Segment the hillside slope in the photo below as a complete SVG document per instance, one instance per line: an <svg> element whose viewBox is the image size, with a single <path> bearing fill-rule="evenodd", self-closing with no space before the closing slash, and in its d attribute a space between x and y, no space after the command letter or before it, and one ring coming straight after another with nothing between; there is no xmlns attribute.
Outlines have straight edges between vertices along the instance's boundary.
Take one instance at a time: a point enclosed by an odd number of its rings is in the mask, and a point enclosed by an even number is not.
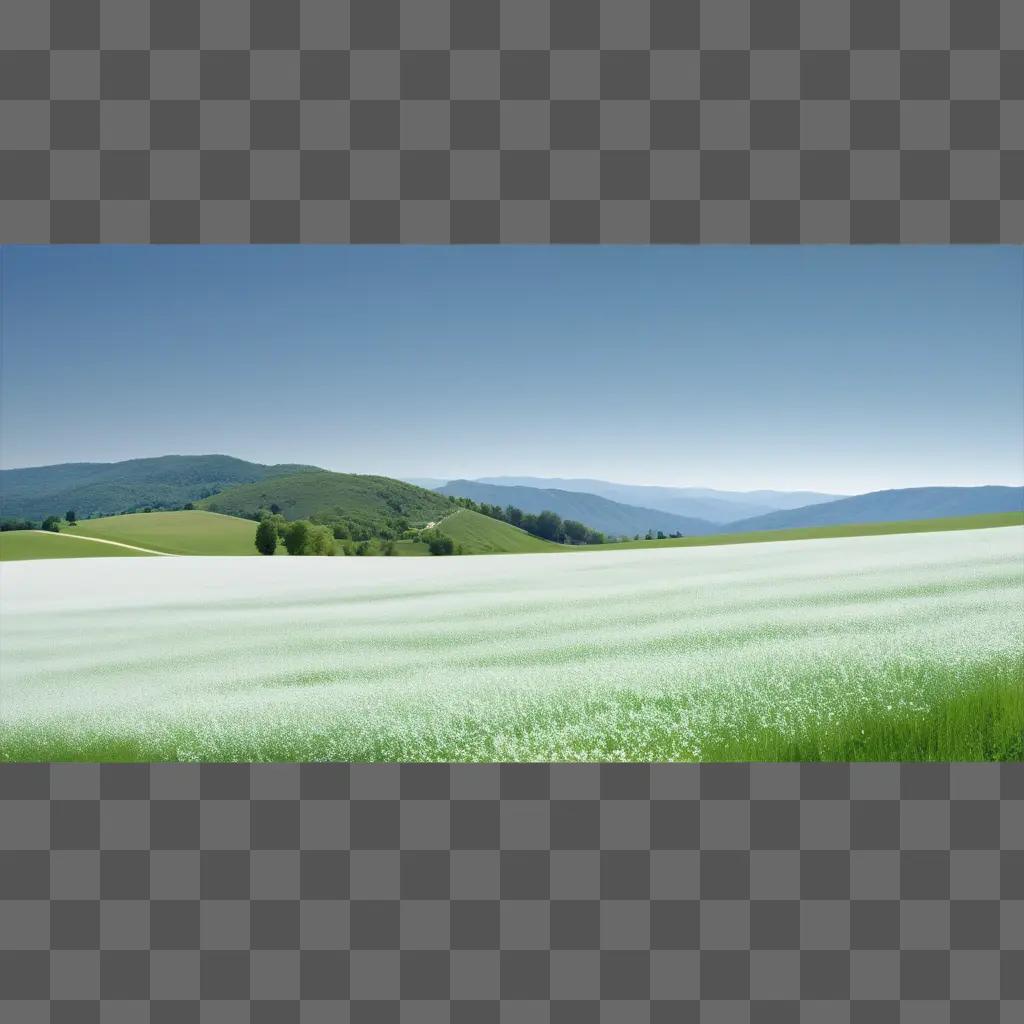
<svg viewBox="0 0 1024 1024"><path fill-rule="evenodd" d="M421 525L440 518L451 511L451 502L437 493L387 477L336 473L321 470L271 478L260 482L233 487L197 503L198 507L235 516L251 515L259 509L277 505L288 520L299 519L321 514L333 514L352 519L405 517L413 525Z"/></svg>
<svg viewBox="0 0 1024 1024"><path fill-rule="evenodd" d="M0 471L0 516L40 520L50 515L62 516L67 509L74 509L79 517L104 516L135 509L173 507L196 501L237 484L248 483L286 474L312 471L316 468L297 465L263 465L223 455L184 456L171 455L156 458L136 459L112 463L73 463Z"/></svg>
<svg viewBox="0 0 1024 1024"><path fill-rule="evenodd" d="M481 477L476 482L508 486L524 486L593 494L624 504L653 509L687 517L706 519L716 523L725 523L785 508L790 508L834 500L843 496L808 492L736 492L710 489L624 484L601 480L580 478L494 477Z"/></svg>
<svg viewBox="0 0 1024 1024"><path fill-rule="evenodd" d="M438 531L452 538L457 545L462 545L463 554L549 552L565 551L565 546L533 536L511 525L467 509L461 509L447 517L437 526Z"/></svg>
<svg viewBox="0 0 1024 1024"><path fill-rule="evenodd" d="M438 489L438 493L469 498L477 502L504 506L512 505L526 512L536 514L549 509L565 519L576 520L595 530L616 536L631 536L651 530L669 533L678 532L688 535L708 534L720 528L708 520L679 516L661 511L618 503L597 495L562 490L485 484L466 480L455 480Z"/></svg>
<svg viewBox="0 0 1024 1024"><path fill-rule="evenodd" d="M79 539L64 533L25 530L19 531L0 532L0 561L9 561L95 557L155 557L144 552L88 539Z"/></svg>
<svg viewBox="0 0 1024 1024"><path fill-rule="evenodd" d="M875 522L883 522L1015 512L1024 509L1024 487L983 486L979 487L934 487L887 490L868 493L831 502L790 510L783 510L731 523L724 527L725 532L742 532Z"/></svg>
<svg viewBox="0 0 1024 1024"><path fill-rule="evenodd" d="M84 521L73 527L65 527L63 532L81 537L92 537L124 543L172 554L191 555L258 555L255 545L256 525L253 521L199 510L128 514Z"/></svg>

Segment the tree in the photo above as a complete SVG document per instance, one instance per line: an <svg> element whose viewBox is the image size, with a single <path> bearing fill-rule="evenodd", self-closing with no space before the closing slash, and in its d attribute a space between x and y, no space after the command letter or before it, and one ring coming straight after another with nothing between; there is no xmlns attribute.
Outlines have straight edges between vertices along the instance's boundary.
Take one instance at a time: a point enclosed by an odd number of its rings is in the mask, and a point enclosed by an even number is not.
<svg viewBox="0 0 1024 1024"><path fill-rule="evenodd" d="M587 541L588 529L583 523L568 519L563 521L562 525L566 538L570 543L577 544L582 544Z"/></svg>
<svg viewBox="0 0 1024 1024"><path fill-rule="evenodd" d="M69 525L76 525L77 520L76 511L72 509L73 510L68 510L65 514L65 518Z"/></svg>
<svg viewBox="0 0 1024 1024"><path fill-rule="evenodd" d="M192 502L188 502L183 505L183 510L194 510L194 505Z"/></svg>
<svg viewBox="0 0 1024 1024"><path fill-rule="evenodd" d="M280 506L275 503L271 503L270 508L270 512L275 515L280 514L282 510Z"/></svg>
<svg viewBox="0 0 1024 1024"><path fill-rule="evenodd" d="M395 556L397 553L396 545L394 540L386 540L381 547L381 554L385 556Z"/></svg>
<svg viewBox="0 0 1024 1024"><path fill-rule="evenodd" d="M289 524L285 533L284 542L289 555L300 555L304 554L310 527L309 523L303 520L299 520Z"/></svg>
<svg viewBox="0 0 1024 1024"><path fill-rule="evenodd" d="M257 527L255 537L255 545L260 553L264 555L274 555L276 550L278 538L277 530L272 522L268 519L263 519Z"/></svg>
<svg viewBox="0 0 1024 1024"><path fill-rule="evenodd" d="M326 525L314 525L309 528L305 548L305 553L312 555L333 556L335 552L335 543L333 533Z"/></svg>
<svg viewBox="0 0 1024 1024"><path fill-rule="evenodd" d="M428 547L431 554L441 556L454 554L455 548L455 544L453 539L445 534L435 533L430 538L428 542Z"/></svg>
<svg viewBox="0 0 1024 1024"><path fill-rule="evenodd" d="M51 515L42 521L42 529L51 532L59 532L59 517Z"/></svg>
<svg viewBox="0 0 1024 1024"><path fill-rule="evenodd" d="M544 510L537 516L536 529L537 535L545 539L556 541L561 539L562 533L562 520L555 512Z"/></svg>

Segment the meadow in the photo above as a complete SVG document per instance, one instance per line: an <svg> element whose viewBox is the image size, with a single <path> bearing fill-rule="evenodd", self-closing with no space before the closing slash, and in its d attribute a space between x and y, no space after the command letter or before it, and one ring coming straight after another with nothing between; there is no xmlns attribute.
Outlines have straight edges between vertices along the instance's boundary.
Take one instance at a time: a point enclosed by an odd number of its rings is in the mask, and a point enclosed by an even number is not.
<svg viewBox="0 0 1024 1024"><path fill-rule="evenodd" d="M120 556L151 557L141 551L118 547L88 539L81 540L68 534L28 530L0 532L0 561L108 557Z"/></svg>
<svg viewBox="0 0 1024 1024"><path fill-rule="evenodd" d="M1024 758L1024 526L644 550L594 550L584 559L542 553L529 558L188 558L114 559L102 564L103 587L97 587L97 563L78 559L5 563L0 598L0 757L12 760L465 761L964 760Z"/></svg>
<svg viewBox="0 0 1024 1024"><path fill-rule="evenodd" d="M81 521L75 527L63 527L64 531L78 536L93 537L137 546L171 554L192 555L258 555L254 542L256 525L253 521L196 509L187 511L166 511L113 516ZM117 550L108 548L113 555Z"/></svg>

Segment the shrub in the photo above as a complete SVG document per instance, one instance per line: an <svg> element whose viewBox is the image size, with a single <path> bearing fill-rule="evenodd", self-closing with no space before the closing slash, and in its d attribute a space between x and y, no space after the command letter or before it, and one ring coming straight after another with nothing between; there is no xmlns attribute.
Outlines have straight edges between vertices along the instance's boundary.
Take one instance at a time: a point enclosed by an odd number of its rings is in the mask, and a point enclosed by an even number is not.
<svg viewBox="0 0 1024 1024"><path fill-rule="evenodd" d="M455 551L455 544L452 538L444 534L436 533L428 539L428 547L431 554L439 556L446 555L452 555Z"/></svg>
<svg viewBox="0 0 1024 1024"><path fill-rule="evenodd" d="M60 521L58 517L50 515L42 523L42 529L51 532L59 532L59 525Z"/></svg>
<svg viewBox="0 0 1024 1024"><path fill-rule="evenodd" d="M335 552L335 540L332 532L328 527L321 525L314 525L309 528L304 553L312 555L333 556Z"/></svg>
<svg viewBox="0 0 1024 1024"><path fill-rule="evenodd" d="M310 527L309 522L298 520L288 525L284 538L284 542L289 555L304 555Z"/></svg>
<svg viewBox="0 0 1024 1024"><path fill-rule="evenodd" d="M274 555L276 550L278 538L277 530L269 519L263 519L257 527L255 537L255 545L260 553L264 555Z"/></svg>

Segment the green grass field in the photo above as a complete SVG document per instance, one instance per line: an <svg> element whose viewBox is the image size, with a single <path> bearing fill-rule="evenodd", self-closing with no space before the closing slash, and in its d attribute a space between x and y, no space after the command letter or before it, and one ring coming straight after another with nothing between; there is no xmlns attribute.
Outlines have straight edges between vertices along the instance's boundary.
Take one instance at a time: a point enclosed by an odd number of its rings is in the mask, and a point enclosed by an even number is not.
<svg viewBox="0 0 1024 1024"><path fill-rule="evenodd" d="M898 522L821 527L647 541L631 541L592 546L568 546L542 540L502 522L469 510L460 510L444 518L438 529L462 545L464 554L584 552L656 548L695 547L909 533L953 531L1024 525L1024 512ZM142 513L82 521L75 527L62 527L65 534L116 541L171 554L194 555L256 555L254 521L200 510L187 511ZM50 543L50 538L34 533L14 531L0 535L0 560L41 559L51 557L116 557L142 554L109 545L90 546L80 541L72 552L70 544ZM430 556L425 544L398 540L395 547L400 556ZM284 545L279 545L277 555L285 555Z"/></svg>
<svg viewBox="0 0 1024 1024"><path fill-rule="evenodd" d="M686 547L832 538L930 532L940 532L1024 525L1024 512L1011 512L955 517L799 528L730 534L719 534L658 540L647 540L615 542L595 547L570 547L558 546L558 550L616 550L673 547Z"/></svg>
<svg viewBox="0 0 1024 1024"><path fill-rule="evenodd" d="M75 527L64 527L65 532L111 540L173 554L190 555L258 555L254 542L256 525L253 521L199 510L129 514L82 521ZM107 546L112 554L125 550Z"/></svg>
<svg viewBox="0 0 1024 1024"><path fill-rule="evenodd" d="M9 561L95 557L151 557L142 552L87 540L81 540L58 533L27 531L10 531L0 533L0 561Z"/></svg>

